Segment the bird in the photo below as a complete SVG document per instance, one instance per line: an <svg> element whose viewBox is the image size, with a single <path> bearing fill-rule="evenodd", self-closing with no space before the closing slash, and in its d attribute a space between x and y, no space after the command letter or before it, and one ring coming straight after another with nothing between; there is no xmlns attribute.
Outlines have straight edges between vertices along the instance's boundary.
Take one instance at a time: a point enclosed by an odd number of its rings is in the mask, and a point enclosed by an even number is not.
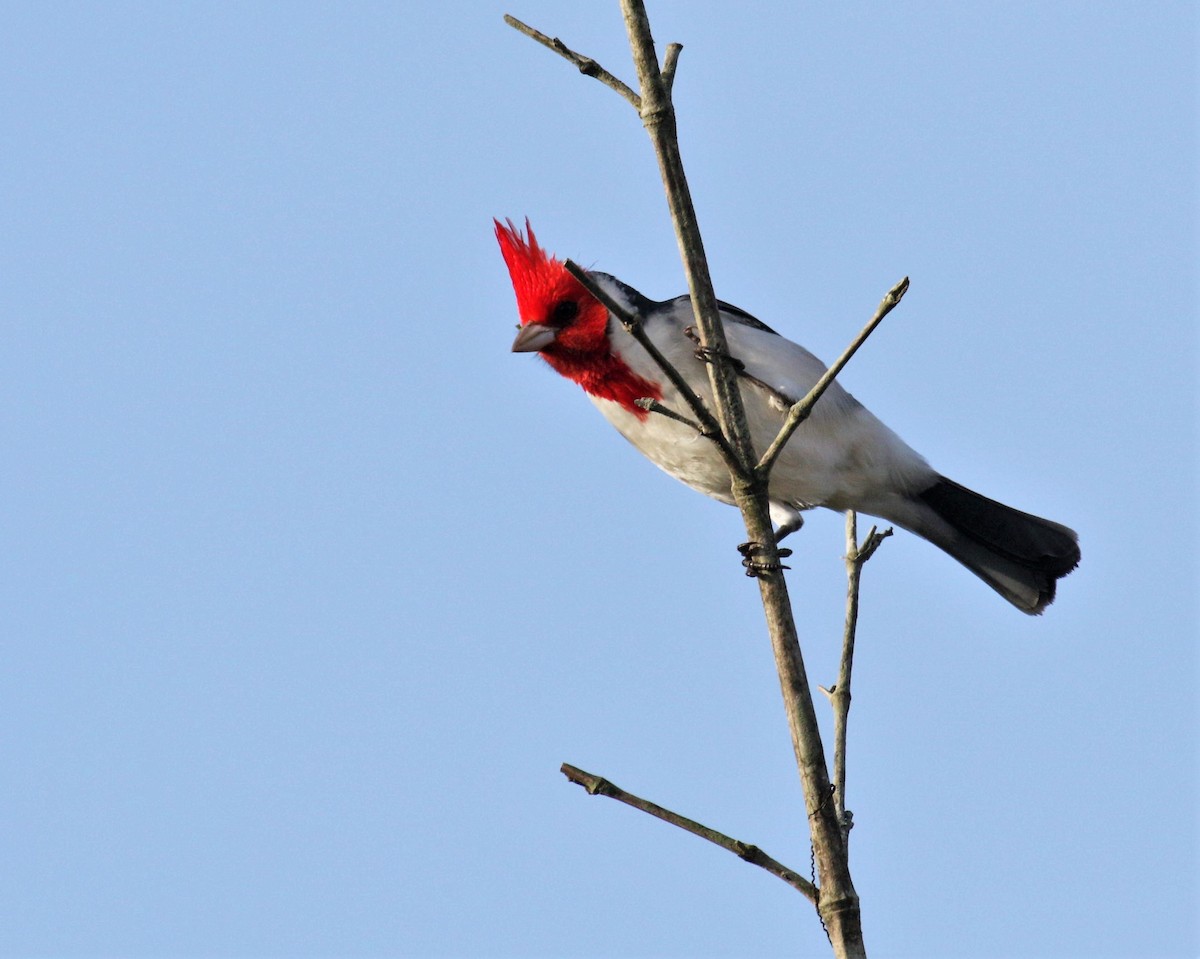
<svg viewBox="0 0 1200 959"><path fill-rule="evenodd" d="M862 512L908 530L949 554L1020 611L1038 615L1054 600L1058 580L1077 567L1081 556L1077 534L1067 526L1006 506L946 478L835 381L784 447L770 474L767 496L778 539L801 527L804 512L815 507ZM688 402L619 319L539 244L527 218L524 233L510 221L493 220L495 233L514 288L520 321L512 352L537 354L556 372L579 385L607 420L648 459L684 484L720 502L734 504L730 474L720 450L687 419ZM740 308L717 301L730 353L741 372L743 402L754 448L762 452L778 434L791 403L805 395L827 369L817 357ZM593 284L639 320L646 335L711 411L713 399L703 351L698 350L690 295L656 302L608 273L587 271Z"/></svg>

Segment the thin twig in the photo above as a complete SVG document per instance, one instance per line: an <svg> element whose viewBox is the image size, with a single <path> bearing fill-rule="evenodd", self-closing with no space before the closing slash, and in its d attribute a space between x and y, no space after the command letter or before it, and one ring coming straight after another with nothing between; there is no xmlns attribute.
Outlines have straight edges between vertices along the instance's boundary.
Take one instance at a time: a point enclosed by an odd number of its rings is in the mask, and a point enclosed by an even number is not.
<svg viewBox="0 0 1200 959"><path fill-rule="evenodd" d="M740 463L712 413L702 399L647 335L639 318L614 299L590 277L588 273L568 258L564 263L564 268L574 277L621 322L626 331L642 346L686 401L699 423L698 432L716 444L731 471L740 470Z"/></svg>
<svg viewBox="0 0 1200 959"><path fill-rule="evenodd" d="M836 361L825 372L805 397L791 408L781 430L763 455L756 469L760 476L767 477L784 447L795 431L809 416L816 403L860 347L888 313L897 306L909 287L909 280L906 276L884 296L875 314Z"/></svg>
<svg viewBox="0 0 1200 959"><path fill-rule="evenodd" d="M635 109L641 111L641 98L632 89L601 66L595 61L572 50L556 37L552 38L531 27L509 14L505 14L504 19L507 24L555 52L573 64L585 75L593 77L613 89L631 103Z"/></svg>
<svg viewBox="0 0 1200 959"><path fill-rule="evenodd" d="M653 398L645 397L634 400L634 405L648 412L655 413L684 424L690 427L698 433L704 436L702 426L685 416L676 412Z"/></svg>
<svg viewBox="0 0 1200 959"><path fill-rule="evenodd" d="M799 891L815 904L820 896L817 887L755 846L736 840L708 827L625 791L608 780L564 763L560 771L572 782L582 786L592 795L606 796L628 805L726 849L745 861L762 868Z"/></svg>
<svg viewBox="0 0 1200 959"><path fill-rule="evenodd" d="M860 547L857 538L856 512L850 509L846 514L846 542L847 596L843 646L837 682L832 688L819 687L828 696L833 710L835 730L834 763L834 804L848 851L848 836L853 824L853 816L845 807L847 723L851 700L851 685L862 567L878 548L885 538L893 534L891 527L880 534L874 525Z"/></svg>

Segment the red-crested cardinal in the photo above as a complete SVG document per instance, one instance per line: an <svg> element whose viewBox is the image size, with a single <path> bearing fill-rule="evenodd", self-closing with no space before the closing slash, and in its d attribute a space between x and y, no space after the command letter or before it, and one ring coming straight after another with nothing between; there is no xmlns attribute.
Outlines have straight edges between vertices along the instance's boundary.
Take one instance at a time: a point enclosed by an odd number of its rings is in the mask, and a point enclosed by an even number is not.
<svg viewBox="0 0 1200 959"><path fill-rule="evenodd" d="M802 511L817 506L843 511L850 509L876 516L917 534L947 552L1023 612L1037 615L1054 599L1057 580L1078 566L1080 552L1075 532L1064 526L1002 505L946 479L835 381L784 448L769 478L770 513L781 537L802 525ZM733 504L730 476L720 452L690 424L645 410L634 401L653 398L672 411L690 413L687 403L618 320L538 244L527 220L525 236L511 223L493 222L514 288L521 322L512 351L537 353L557 372L580 385L607 419L652 462L687 485L721 502ZM743 400L755 448L761 453L779 431L790 403L804 396L826 369L826 364L742 310L719 303L730 354L744 365ZM606 273L590 272L589 277L606 293L642 321L644 332L712 410L713 405L707 369L690 334L694 319L689 295L657 303Z"/></svg>

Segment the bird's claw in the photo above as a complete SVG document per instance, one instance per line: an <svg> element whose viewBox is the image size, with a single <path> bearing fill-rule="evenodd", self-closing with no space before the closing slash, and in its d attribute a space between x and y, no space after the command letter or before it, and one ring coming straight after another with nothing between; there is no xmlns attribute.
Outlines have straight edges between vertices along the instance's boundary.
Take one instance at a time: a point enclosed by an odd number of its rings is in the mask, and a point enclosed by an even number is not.
<svg viewBox="0 0 1200 959"><path fill-rule="evenodd" d="M694 353L696 358L706 363L714 363L719 357L727 360L737 373L745 372L745 366L744 362L731 355L726 351L702 344L693 327L689 326L685 328L685 334L696 346Z"/></svg>
<svg viewBox="0 0 1200 959"><path fill-rule="evenodd" d="M778 562L769 562L760 560L756 558L758 554L765 551L764 545L755 541L749 541L738 545L737 550L743 556L742 563L748 577L758 577L765 574L790 569L790 567ZM787 548L776 548L776 555L778 559L788 558L792 554L792 550Z"/></svg>

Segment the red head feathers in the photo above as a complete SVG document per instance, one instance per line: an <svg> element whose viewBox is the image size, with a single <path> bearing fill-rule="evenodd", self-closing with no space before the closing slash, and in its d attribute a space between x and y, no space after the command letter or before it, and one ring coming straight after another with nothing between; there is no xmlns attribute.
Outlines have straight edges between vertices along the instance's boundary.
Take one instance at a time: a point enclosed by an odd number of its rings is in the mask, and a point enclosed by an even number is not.
<svg viewBox="0 0 1200 959"><path fill-rule="evenodd" d="M549 322L556 306L567 302L582 306L595 301L561 263L538 245L534 232L526 218L524 237L509 219L506 226L494 219L495 230L515 291L522 324Z"/></svg>
<svg viewBox="0 0 1200 959"><path fill-rule="evenodd" d="M537 352L560 374L578 383L589 393L600 398L616 400L640 418L647 414L632 402L641 397L661 398L661 390L654 384L635 374L613 349L608 335L608 311L568 272L560 261L546 253L539 245L527 219L524 237L510 219L505 225L494 219L496 236L509 271L516 296L522 328L512 346L515 352Z"/></svg>
<svg viewBox="0 0 1200 959"><path fill-rule="evenodd" d="M495 220L496 234L512 280L522 325L528 328L513 346L515 351L538 351L564 375L575 377L552 360L569 354L591 354L611 352L607 334L607 312L564 267L562 263L541 249L527 219L525 237L509 220L506 227Z"/></svg>

